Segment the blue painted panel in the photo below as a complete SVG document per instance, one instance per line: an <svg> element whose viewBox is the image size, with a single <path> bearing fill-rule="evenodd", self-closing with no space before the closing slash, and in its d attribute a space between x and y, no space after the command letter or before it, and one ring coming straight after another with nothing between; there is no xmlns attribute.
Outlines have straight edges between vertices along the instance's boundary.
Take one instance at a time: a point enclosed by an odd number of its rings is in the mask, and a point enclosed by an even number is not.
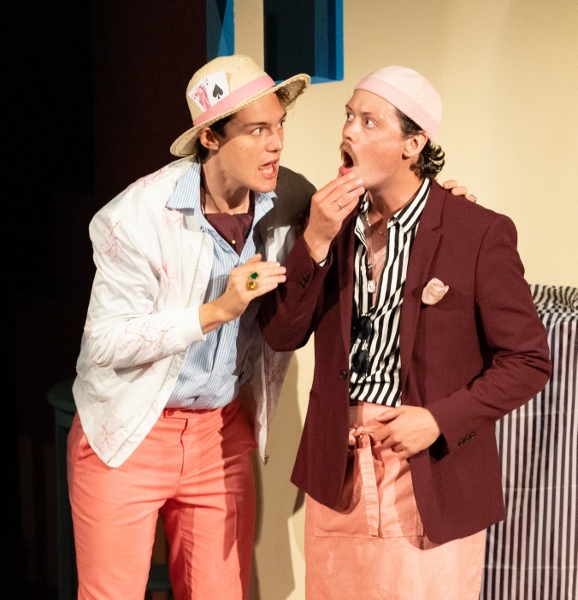
<svg viewBox="0 0 578 600"><path fill-rule="evenodd" d="M343 0L264 0L264 13L265 69L277 82L300 72L311 74L313 83L343 80Z"/></svg>
<svg viewBox="0 0 578 600"><path fill-rule="evenodd" d="M264 16L264 47L265 69L275 80L280 81L300 72L311 74L313 84L342 80L344 75L343 60L343 0L263 0ZM234 53L234 0L206 0L207 30L207 60Z"/></svg>
<svg viewBox="0 0 578 600"><path fill-rule="evenodd" d="M207 28L207 61L219 56L234 54L234 0L207 0L206 8Z"/></svg>

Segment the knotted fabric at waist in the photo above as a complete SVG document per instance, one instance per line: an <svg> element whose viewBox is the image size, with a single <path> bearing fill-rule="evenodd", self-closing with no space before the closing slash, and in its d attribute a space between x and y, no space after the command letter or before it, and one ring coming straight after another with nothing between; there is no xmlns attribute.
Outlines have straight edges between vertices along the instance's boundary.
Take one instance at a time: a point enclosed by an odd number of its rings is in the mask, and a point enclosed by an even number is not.
<svg viewBox="0 0 578 600"><path fill-rule="evenodd" d="M380 516L378 486L374 464L374 460L382 461L380 455L373 457L372 448L375 443L374 434L376 426L379 425L378 417L392 408L365 402L360 402L356 405L350 407L349 448L358 450L358 463L362 487L364 491L368 532L371 536L378 536Z"/></svg>

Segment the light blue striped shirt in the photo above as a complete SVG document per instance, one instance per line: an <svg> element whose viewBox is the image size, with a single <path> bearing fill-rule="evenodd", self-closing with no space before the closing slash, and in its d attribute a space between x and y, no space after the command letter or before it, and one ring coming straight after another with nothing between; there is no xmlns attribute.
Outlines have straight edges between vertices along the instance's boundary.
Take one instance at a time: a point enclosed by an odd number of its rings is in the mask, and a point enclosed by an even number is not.
<svg viewBox="0 0 578 600"><path fill-rule="evenodd" d="M237 396L240 385L251 379L254 372L254 360L262 342L260 330L257 324L257 314L261 299L254 299L240 318L225 324L209 332L204 341L191 345L174 389L167 403L167 408L213 409L227 405ZM181 210L193 215L203 231L213 238L214 257L210 278L204 302L212 301L224 294L230 271L258 252L264 253L264 240L259 239L254 227L273 206L274 193L255 193L254 217L250 232L240 256L230 246L212 226L202 213L200 199L200 163L193 162L191 167L179 181L167 204L169 208Z"/></svg>

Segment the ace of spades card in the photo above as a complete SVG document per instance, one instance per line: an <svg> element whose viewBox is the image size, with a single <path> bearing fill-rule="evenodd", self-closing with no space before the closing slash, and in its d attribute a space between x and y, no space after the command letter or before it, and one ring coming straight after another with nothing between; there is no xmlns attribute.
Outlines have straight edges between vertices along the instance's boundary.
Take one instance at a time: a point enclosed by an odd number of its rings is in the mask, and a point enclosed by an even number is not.
<svg viewBox="0 0 578 600"><path fill-rule="evenodd" d="M218 72L204 77L190 90L189 95L203 113L222 99L230 94L228 82L227 73L223 72Z"/></svg>

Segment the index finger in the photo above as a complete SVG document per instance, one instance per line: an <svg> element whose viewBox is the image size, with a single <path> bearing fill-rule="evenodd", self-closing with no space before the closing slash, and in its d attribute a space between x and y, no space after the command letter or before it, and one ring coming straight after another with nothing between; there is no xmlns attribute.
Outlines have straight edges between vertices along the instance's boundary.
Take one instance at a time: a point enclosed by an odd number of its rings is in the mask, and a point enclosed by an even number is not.
<svg viewBox="0 0 578 600"><path fill-rule="evenodd" d="M357 206L359 198L365 191L363 184L361 179L354 179L354 180L342 182L329 194L324 201L328 205L335 204L339 207L340 211L344 211L339 217L343 219Z"/></svg>
<svg viewBox="0 0 578 600"><path fill-rule="evenodd" d="M363 181L352 172L342 176L340 176L331 181L320 189L316 194L322 197L326 198L338 191L345 193L360 186Z"/></svg>
<svg viewBox="0 0 578 600"><path fill-rule="evenodd" d="M384 424L392 421L399 416L400 412L397 408L393 408L374 418L379 422Z"/></svg>

